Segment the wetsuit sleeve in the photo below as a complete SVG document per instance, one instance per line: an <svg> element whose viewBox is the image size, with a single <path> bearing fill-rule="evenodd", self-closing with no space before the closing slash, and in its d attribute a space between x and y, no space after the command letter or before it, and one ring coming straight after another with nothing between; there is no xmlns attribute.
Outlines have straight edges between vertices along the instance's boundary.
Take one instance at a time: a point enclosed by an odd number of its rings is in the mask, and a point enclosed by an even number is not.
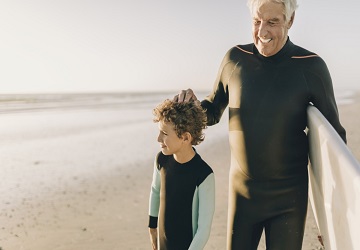
<svg viewBox="0 0 360 250"><path fill-rule="evenodd" d="M155 160L154 164L153 177L151 187L149 202L149 225L147 225L151 228L157 228L158 215L159 211L160 201L160 171L157 166L157 160Z"/></svg>
<svg viewBox="0 0 360 250"><path fill-rule="evenodd" d="M226 72L227 74L226 68L228 68L230 60L229 58L230 50L225 56L220 66L213 88L212 92L201 102L202 107L206 110L207 116L207 125L210 126L218 123L224 111L228 104L229 97L228 96L228 89L227 85Z"/></svg>
<svg viewBox="0 0 360 250"><path fill-rule="evenodd" d="M308 75L308 82L311 82L310 86L312 94L312 98L311 101L319 110L325 117L338 133L346 144L346 132L340 122L339 117L338 111L335 99L333 87L331 77L328 69L324 61L320 58L318 58L319 62L315 66L316 70L314 75Z"/></svg>
<svg viewBox="0 0 360 250"><path fill-rule="evenodd" d="M212 173L207 176L207 177L199 186L199 198L198 221L198 227L191 244L188 250L198 250L204 248L208 239L210 235L211 228L213 216L215 208L215 183L214 174Z"/></svg>

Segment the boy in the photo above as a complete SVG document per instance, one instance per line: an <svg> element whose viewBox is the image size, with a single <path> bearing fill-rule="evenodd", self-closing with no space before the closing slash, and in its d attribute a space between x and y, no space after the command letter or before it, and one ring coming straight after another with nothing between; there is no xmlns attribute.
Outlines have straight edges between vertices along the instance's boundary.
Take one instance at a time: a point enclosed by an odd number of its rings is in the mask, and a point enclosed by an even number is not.
<svg viewBox="0 0 360 250"><path fill-rule="evenodd" d="M206 127L206 114L200 105L193 102L179 103L166 100L153 110L154 116L154 122L158 122L159 130L158 141L162 150L156 156L149 202L149 228L150 238L153 250L199 250L203 249L209 237L215 204L215 183L213 171L194 149L192 145L197 145L205 139L201 131ZM158 221L159 225L157 230Z"/></svg>

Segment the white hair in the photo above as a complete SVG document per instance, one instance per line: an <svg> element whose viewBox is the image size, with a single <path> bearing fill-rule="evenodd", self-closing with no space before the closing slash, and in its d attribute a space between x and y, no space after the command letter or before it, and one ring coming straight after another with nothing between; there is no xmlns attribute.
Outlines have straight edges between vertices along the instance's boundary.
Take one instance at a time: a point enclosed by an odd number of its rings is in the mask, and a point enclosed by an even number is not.
<svg viewBox="0 0 360 250"><path fill-rule="evenodd" d="M288 21L292 18L291 17L295 11L298 6L297 4L297 0L248 0L248 2L247 4L250 10L251 15L254 16L254 15L263 4L267 2L272 2L282 4L284 7L284 12L285 20Z"/></svg>

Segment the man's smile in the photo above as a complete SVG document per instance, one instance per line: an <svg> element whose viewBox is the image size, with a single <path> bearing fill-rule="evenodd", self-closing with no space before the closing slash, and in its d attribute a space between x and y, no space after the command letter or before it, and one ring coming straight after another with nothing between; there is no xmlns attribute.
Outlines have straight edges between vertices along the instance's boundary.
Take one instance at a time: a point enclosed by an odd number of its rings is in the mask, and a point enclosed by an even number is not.
<svg viewBox="0 0 360 250"><path fill-rule="evenodd" d="M265 44L269 43L272 39L271 38L267 39L261 38L259 36L259 41L264 44Z"/></svg>

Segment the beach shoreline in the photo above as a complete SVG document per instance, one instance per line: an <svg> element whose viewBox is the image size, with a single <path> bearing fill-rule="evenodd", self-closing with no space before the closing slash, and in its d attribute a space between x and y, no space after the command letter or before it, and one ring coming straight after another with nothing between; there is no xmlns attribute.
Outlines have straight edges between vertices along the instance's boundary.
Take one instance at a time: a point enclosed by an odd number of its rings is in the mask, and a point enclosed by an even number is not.
<svg viewBox="0 0 360 250"><path fill-rule="evenodd" d="M152 122L151 110L145 114L142 110L126 111L126 121L117 115L124 114L124 108L114 109L80 110L71 111L53 110L39 113L9 114L2 114L2 118L13 119L15 125L11 127L5 123L2 128L0 155L3 164L2 171L5 182L2 186L3 197L0 210L0 246L2 250L31 250L35 249L44 250L100 249L104 250L121 249L150 249L147 225L148 215L148 202L153 166L153 159L159 150L156 140L157 128ZM227 120L225 116L219 124L206 130L206 140L196 148L202 157L214 170L216 182L216 208L210 237L205 250L225 249L226 239L228 176L230 161L230 154L227 133ZM360 92L354 95L352 103L339 104L340 119L347 132L348 146L358 160L360 159L360 122L356 119L360 105ZM311 209L309 209L303 246L304 250L322 250L317 238L318 232ZM258 249L265 249L263 239ZM24 126L28 127L28 131L22 131Z"/></svg>

